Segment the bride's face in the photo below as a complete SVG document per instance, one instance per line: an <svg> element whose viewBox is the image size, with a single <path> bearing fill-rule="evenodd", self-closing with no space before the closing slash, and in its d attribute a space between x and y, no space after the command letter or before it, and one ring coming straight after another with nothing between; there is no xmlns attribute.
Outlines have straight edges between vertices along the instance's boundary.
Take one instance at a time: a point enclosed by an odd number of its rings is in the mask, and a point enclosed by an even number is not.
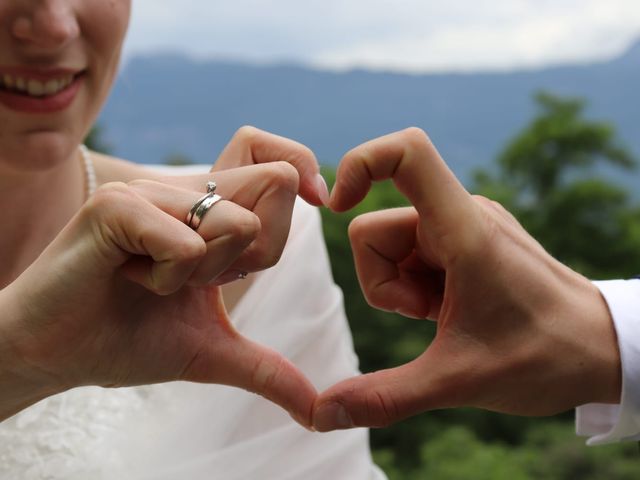
<svg viewBox="0 0 640 480"><path fill-rule="evenodd" d="M69 157L95 120L113 82L130 14L130 0L0 0L0 172L10 170L40 170L48 168Z"/></svg>

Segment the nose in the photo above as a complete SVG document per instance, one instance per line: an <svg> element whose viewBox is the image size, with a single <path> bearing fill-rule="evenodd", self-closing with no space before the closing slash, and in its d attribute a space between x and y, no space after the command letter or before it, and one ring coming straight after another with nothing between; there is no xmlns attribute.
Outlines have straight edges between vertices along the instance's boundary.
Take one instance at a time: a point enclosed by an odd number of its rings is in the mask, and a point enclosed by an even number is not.
<svg viewBox="0 0 640 480"><path fill-rule="evenodd" d="M68 0L37 0L26 3L32 6L25 6L21 13L14 18L11 30L14 37L18 40L26 44L45 49L58 49L64 46L79 35L80 29L74 11Z"/></svg>

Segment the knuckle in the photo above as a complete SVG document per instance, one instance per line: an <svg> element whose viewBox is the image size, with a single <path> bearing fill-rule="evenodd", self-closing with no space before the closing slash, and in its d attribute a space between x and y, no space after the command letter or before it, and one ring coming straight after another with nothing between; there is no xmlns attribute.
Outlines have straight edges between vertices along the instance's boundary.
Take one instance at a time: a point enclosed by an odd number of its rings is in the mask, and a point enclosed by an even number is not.
<svg viewBox="0 0 640 480"><path fill-rule="evenodd" d="M399 418L399 410L398 406L390 392L383 390L377 389L366 393L365 398L365 410L372 426L379 427L384 427L388 426L394 422Z"/></svg>
<svg viewBox="0 0 640 480"><path fill-rule="evenodd" d="M259 218L253 213L245 210L244 212L237 214L235 220L229 227L229 234L234 240L243 244L249 244L256 238L261 228L261 224Z"/></svg>
<svg viewBox="0 0 640 480"><path fill-rule="evenodd" d="M301 165L306 165L310 162L315 164L317 161L315 154L312 149L305 145L297 142L295 142L292 154L293 160L297 160L297 163Z"/></svg>
<svg viewBox="0 0 640 480"><path fill-rule="evenodd" d="M117 207L134 200L135 196L126 184L122 182L111 182L100 186L84 205L83 211L91 217L102 217L108 212L113 211L114 207Z"/></svg>
<svg viewBox="0 0 640 480"><path fill-rule="evenodd" d="M234 135L234 138L241 141L250 142L258 135L262 132L257 128L253 126L249 125L244 125L238 129Z"/></svg>
<svg viewBox="0 0 640 480"><path fill-rule="evenodd" d="M482 195L472 195L472 197L477 203L484 207L489 208L495 211L500 214L504 214L508 212L501 203Z"/></svg>
<svg viewBox="0 0 640 480"><path fill-rule="evenodd" d="M473 194L472 197L476 202L481 204L482 205L488 205L493 201L491 200L485 196L477 194Z"/></svg>
<svg viewBox="0 0 640 480"><path fill-rule="evenodd" d="M408 144L411 148L417 149L421 149L427 147L431 145L431 141L429 137L426 132L422 129L418 127L410 127L403 131L405 139Z"/></svg>
<svg viewBox="0 0 640 480"><path fill-rule="evenodd" d="M338 165L338 170L340 170L341 165L351 163L355 161L362 156L362 151L365 147L361 144L360 146L354 147L349 150L343 155L342 160Z"/></svg>
<svg viewBox="0 0 640 480"><path fill-rule="evenodd" d="M188 263L202 259L207 254L207 247L205 241L199 235L195 235L175 246L175 249L173 255L174 260L179 263Z"/></svg>
<svg viewBox="0 0 640 480"><path fill-rule="evenodd" d="M315 160L315 154L311 148L305 145L299 143L300 147L300 156L306 158L310 158Z"/></svg>
<svg viewBox="0 0 640 480"><path fill-rule="evenodd" d="M490 252L494 250L502 233L502 227L491 201L487 200L487 208L481 209L481 211L476 217L477 224L472 230L473 234L462 235L459 249L462 257L466 257L472 259L486 259Z"/></svg>
<svg viewBox="0 0 640 480"><path fill-rule="evenodd" d="M287 162L281 161L268 163L269 179L271 184L279 189L283 189L294 193L298 193L299 181L299 176L298 172L294 166Z"/></svg>
<svg viewBox="0 0 640 480"><path fill-rule="evenodd" d="M247 251L247 256L253 270L262 270L270 268L276 265L279 261L281 257L283 249L282 246L277 245L273 245L266 239L259 239L250 246Z"/></svg>
<svg viewBox="0 0 640 480"><path fill-rule="evenodd" d="M385 294L380 289L375 287L371 288L365 286L363 289L365 298L368 304L372 307L377 309L384 310L384 305L390 301Z"/></svg>
<svg viewBox="0 0 640 480"><path fill-rule="evenodd" d="M114 199L114 197L119 198L130 194L129 186L123 182L110 182L100 186L93 195L90 199L95 202L110 201Z"/></svg>
<svg viewBox="0 0 640 480"><path fill-rule="evenodd" d="M480 195L474 195L473 197L477 204L481 206L479 215L482 220L483 229L491 232L495 230L499 224L506 220L510 221L514 219L508 210L499 202Z"/></svg>
<svg viewBox="0 0 640 480"><path fill-rule="evenodd" d="M348 237L352 243L358 243L362 241L367 235L368 223L368 217L365 213L365 215L361 215L353 219L350 223L348 227Z"/></svg>

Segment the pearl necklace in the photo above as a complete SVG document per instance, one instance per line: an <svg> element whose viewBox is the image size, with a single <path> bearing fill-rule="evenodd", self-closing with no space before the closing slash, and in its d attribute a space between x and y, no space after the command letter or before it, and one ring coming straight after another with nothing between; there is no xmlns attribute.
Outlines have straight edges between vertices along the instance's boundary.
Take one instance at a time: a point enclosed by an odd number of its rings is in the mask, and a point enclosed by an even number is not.
<svg viewBox="0 0 640 480"><path fill-rule="evenodd" d="M87 200L95 192L97 185L94 163L89 150L83 143L79 147L84 166L85 176L85 191Z"/></svg>

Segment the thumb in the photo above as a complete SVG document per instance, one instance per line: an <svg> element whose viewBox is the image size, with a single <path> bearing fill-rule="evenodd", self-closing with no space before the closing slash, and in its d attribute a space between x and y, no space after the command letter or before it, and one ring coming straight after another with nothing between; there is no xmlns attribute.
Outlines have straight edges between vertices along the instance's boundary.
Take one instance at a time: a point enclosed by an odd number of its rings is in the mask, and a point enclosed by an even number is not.
<svg viewBox="0 0 640 480"><path fill-rule="evenodd" d="M402 366L355 377L340 382L318 396L313 409L313 428L322 432L355 427L384 427L424 411L442 407L444 390L437 376L424 369L424 355Z"/></svg>
<svg viewBox="0 0 640 480"><path fill-rule="evenodd" d="M311 412L317 393L314 387L301 371L291 362L279 353L243 337L239 337L235 343L234 347L229 356L230 363L225 378L221 379L221 383L232 385L258 394L277 404L287 411L293 419L306 428L311 426Z"/></svg>
<svg viewBox="0 0 640 480"><path fill-rule="evenodd" d="M380 137L355 148L345 155L339 166L329 205L335 211L342 212L353 207L365 197L373 182L392 178L397 187L418 211L420 218L429 222L430 228L439 236L450 235L452 227L463 225L473 220L476 210L472 198L445 163L425 133L417 128L410 128L405 130Z"/></svg>
<svg viewBox="0 0 640 480"><path fill-rule="evenodd" d="M277 404L287 411L293 419L306 428L311 426L311 410L317 393L314 387L302 372L290 361L277 351L259 344L240 335L231 325L221 295L221 289L211 289L214 296L211 301L218 324L225 330L223 340L209 343L191 364L184 379L190 381L224 384L241 388L258 394Z"/></svg>

